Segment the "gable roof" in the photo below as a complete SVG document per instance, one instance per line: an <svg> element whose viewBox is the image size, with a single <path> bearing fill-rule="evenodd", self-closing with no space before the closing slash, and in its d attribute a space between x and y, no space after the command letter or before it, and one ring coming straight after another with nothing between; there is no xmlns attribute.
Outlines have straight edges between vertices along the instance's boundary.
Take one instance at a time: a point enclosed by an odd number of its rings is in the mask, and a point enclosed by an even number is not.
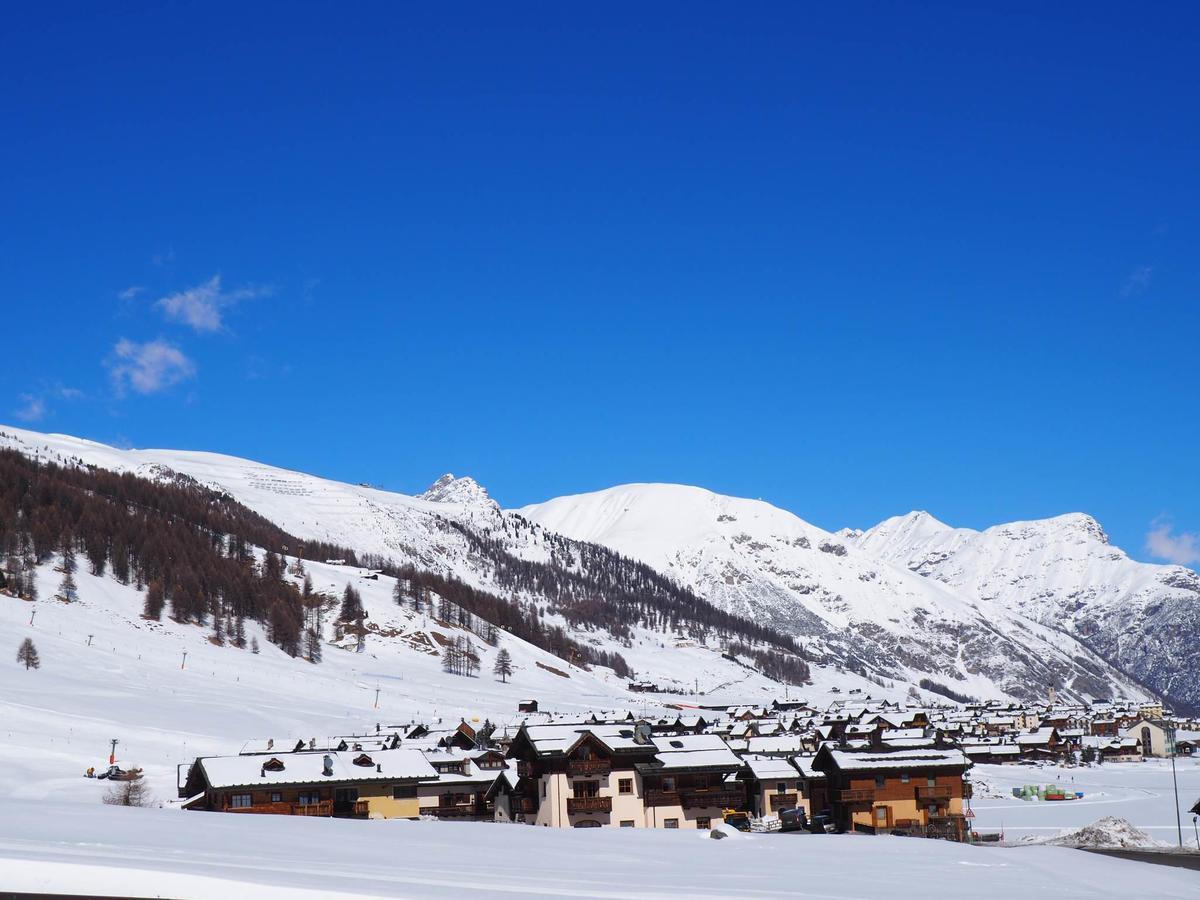
<svg viewBox="0 0 1200 900"><path fill-rule="evenodd" d="M352 760L364 754L359 752L295 753L280 756L282 767L267 769L260 757L245 755L201 758L196 761L210 786L217 789L246 786L404 780L437 780L438 774L421 753L411 749L396 749L370 753L371 766L355 765ZM324 775L326 756L330 759L331 775Z"/></svg>

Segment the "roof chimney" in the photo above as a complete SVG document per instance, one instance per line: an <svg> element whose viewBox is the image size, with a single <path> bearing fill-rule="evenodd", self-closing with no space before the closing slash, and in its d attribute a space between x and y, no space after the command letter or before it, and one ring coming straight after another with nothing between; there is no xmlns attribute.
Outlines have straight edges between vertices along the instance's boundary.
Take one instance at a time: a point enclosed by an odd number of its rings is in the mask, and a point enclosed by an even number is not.
<svg viewBox="0 0 1200 900"><path fill-rule="evenodd" d="M333 772L333 761L331 755L325 754L323 758L323 770L322 774L327 777L332 776Z"/></svg>

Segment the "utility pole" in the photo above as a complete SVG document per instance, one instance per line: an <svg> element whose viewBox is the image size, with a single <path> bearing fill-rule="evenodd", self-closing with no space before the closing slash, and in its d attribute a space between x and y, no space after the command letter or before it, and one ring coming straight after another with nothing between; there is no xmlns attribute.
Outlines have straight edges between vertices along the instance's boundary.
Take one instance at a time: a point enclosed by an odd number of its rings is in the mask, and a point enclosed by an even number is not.
<svg viewBox="0 0 1200 900"><path fill-rule="evenodd" d="M182 653L181 670L185 668L186 663L187 651L183 649Z"/></svg>
<svg viewBox="0 0 1200 900"><path fill-rule="evenodd" d="M90 634L89 633L87 640L87 646L91 646L94 635Z"/></svg>
<svg viewBox="0 0 1200 900"><path fill-rule="evenodd" d="M374 709L379 709L379 704L380 686L377 684L375 691ZM377 734L378 732L378 725L377 727Z"/></svg>
<svg viewBox="0 0 1200 900"><path fill-rule="evenodd" d="M1179 805L1179 799L1175 760L1176 754L1176 736L1175 729L1172 727L1166 730L1167 749L1170 755L1171 761L1173 785L1174 786L1175 808L1177 823L1178 840L1180 848L1184 847L1182 835L1181 816Z"/></svg>
<svg viewBox="0 0 1200 900"><path fill-rule="evenodd" d="M110 739L111 748L110 749L109 764L111 765L115 764L115 760L116 758L115 753L116 747L118 743L118 739Z"/></svg>
<svg viewBox="0 0 1200 900"><path fill-rule="evenodd" d="M34 623L34 618L36 615L36 608L31 610L31 614L29 622L29 626L32 627Z"/></svg>

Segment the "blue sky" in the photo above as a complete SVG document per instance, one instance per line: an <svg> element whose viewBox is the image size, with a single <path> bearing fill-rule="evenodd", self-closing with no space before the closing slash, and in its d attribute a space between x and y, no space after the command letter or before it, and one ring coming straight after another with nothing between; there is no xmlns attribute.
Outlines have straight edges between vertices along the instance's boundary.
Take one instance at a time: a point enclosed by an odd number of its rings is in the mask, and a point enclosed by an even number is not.
<svg viewBox="0 0 1200 900"><path fill-rule="evenodd" d="M678 481L771 501L825 527L862 526L916 507L968 527L1079 510L1093 513L1134 556L1200 562L1200 491L1196 337L1200 323L1200 170L1194 6L1006 5L1002 12L964 10L961 4L802 5L558 4L419 6L258 6L180 3L12 9L0 40L6 137L0 142L0 279L7 334L0 421L136 446L204 448L412 493L445 471L474 475L508 506L635 480Z"/></svg>

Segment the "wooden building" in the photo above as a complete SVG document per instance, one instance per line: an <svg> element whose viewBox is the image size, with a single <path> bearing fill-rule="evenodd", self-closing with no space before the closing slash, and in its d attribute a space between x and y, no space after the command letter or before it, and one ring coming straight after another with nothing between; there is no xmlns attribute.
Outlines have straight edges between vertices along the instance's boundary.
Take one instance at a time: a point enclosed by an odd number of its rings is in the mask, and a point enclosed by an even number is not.
<svg viewBox="0 0 1200 900"><path fill-rule="evenodd" d="M182 807L189 810L355 818L415 818L419 815L418 786L438 780L438 774L421 753L407 748L374 752L285 753L268 757L247 755L197 758L191 766L179 796L187 799Z"/></svg>
<svg viewBox="0 0 1200 900"><path fill-rule="evenodd" d="M963 777L969 763L960 750L906 750L887 752L851 752L826 744L817 753L813 766L827 775L829 804L837 824L842 830L882 833L898 830L960 840L966 830L963 800L971 794Z"/></svg>

